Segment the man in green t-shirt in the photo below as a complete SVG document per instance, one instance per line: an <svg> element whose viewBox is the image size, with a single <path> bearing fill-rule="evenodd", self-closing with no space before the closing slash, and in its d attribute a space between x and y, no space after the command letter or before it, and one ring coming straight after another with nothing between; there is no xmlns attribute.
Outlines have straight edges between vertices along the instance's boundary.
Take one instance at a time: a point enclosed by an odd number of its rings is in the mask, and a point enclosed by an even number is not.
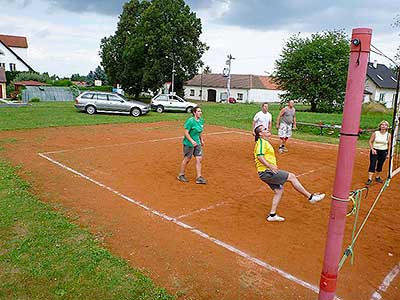
<svg viewBox="0 0 400 300"><path fill-rule="evenodd" d="M192 109L193 116L186 121L184 125L183 151L184 157L181 164L180 171L178 175L177 179L185 183L189 181L185 176L185 170L187 165L190 161L193 155L195 156L196 162L196 184L204 184L208 181L201 175L201 164L203 153L202 146L204 146L204 141L202 135L204 125L204 121L201 117L202 113L200 107L196 107Z"/></svg>

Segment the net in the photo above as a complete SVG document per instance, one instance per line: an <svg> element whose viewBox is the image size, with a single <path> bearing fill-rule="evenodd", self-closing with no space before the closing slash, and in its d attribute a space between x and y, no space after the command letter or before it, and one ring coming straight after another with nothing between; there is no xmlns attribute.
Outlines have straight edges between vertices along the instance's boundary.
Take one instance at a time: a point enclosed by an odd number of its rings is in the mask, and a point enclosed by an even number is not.
<svg viewBox="0 0 400 300"><path fill-rule="evenodd" d="M400 110L399 95L400 73L400 67L397 70L397 84L395 100L394 105L394 109L392 125L391 140L390 158L389 165L389 178L391 178L400 172L400 131L399 127L400 121Z"/></svg>

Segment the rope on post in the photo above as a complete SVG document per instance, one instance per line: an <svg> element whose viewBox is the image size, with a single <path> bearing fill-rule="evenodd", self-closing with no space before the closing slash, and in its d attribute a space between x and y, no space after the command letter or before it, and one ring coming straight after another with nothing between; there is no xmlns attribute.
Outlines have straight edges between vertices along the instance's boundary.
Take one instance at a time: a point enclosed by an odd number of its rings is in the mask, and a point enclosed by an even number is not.
<svg viewBox="0 0 400 300"><path fill-rule="evenodd" d="M362 197L362 193L365 189L368 193L368 188L366 187L362 188L351 193L349 198L353 196L355 201L356 208L354 212L355 216L355 219L353 227L351 243L346 249L338 265L338 270L341 269L347 257L351 255L351 265L354 261L354 248L356 241L358 238L368 219L376 205L382 194L390 184L390 177L385 182L379 193L370 208L367 214L359 228L356 234L357 224L360 207Z"/></svg>

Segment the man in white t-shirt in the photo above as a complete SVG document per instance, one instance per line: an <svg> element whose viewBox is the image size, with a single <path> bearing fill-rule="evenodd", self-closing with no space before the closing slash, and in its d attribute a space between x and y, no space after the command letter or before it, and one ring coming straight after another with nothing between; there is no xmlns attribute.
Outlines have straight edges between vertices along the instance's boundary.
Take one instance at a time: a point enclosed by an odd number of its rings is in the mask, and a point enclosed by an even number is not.
<svg viewBox="0 0 400 300"><path fill-rule="evenodd" d="M257 112L254 117L253 120L253 136L254 134L254 129L260 125L262 125L270 131L271 131L272 123L272 116L268 111L268 103L264 102L261 106L261 111Z"/></svg>

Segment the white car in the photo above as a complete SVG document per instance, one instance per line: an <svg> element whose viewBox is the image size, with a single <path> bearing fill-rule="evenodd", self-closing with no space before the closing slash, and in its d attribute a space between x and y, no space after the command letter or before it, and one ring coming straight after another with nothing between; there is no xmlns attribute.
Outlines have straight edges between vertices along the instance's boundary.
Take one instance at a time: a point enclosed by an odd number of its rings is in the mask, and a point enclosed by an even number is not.
<svg viewBox="0 0 400 300"><path fill-rule="evenodd" d="M160 113L164 111L180 111L191 112L192 108L198 106L194 103L186 101L180 97L176 95L164 94L159 94L151 99L151 109L152 109Z"/></svg>

